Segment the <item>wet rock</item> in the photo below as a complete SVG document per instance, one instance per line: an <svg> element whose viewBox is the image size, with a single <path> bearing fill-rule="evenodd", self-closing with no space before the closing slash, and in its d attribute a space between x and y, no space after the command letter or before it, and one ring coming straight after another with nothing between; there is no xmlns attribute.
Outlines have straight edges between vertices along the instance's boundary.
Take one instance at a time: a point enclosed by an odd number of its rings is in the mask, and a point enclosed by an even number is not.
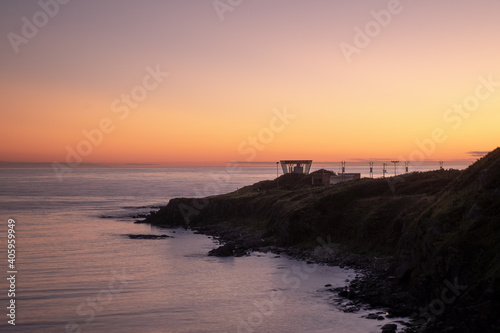
<svg viewBox="0 0 500 333"><path fill-rule="evenodd" d="M128 234L127 236L131 239L159 239L172 238L172 236L169 236L165 234L160 235L142 234Z"/></svg>
<svg viewBox="0 0 500 333"><path fill-rule="evenodd" d="M146 218L147 214L133 214L135 215L131 215L130 217L136 219L142 218Z"/></svg>
<svg viewBox="0 0 500 333"><path fill-rule="evenodd" d="M385 319L384 317L379 315L380 314L372 313L366 316L367 319L379 320L383 320Z"/></svg>
<svg viewBox="0 0 500 333"><path fill-rule="evenodd" d="M234 249L233 254L233 256L238 257L240 257L245 256L249 254L247 250L242 248L237 248L239 249Z"/></svg>
<svg viewBox="0 0 500 333"><path fill-rule="evenodd" d="M227 243L223 245L210 251L209 251L208 255L211 256L224 257L233 256L235 248L234 244L230 243Z"/></svg>
<svg viewBox="0 0 500 333"><path fill-rule="evenodd" d="M99 215L99 218L106 219L116 219L120 217L120 216L107 215L103 214L104 215Z"/></svg>
<svg viewBox="0 0 500 333"><path fill-rule="evenodd" d="M349 291L346 289L339 291L338 294L340 297L348 298L349 296Z"/></svg>
<svg viewBox="0 0 500 333"><path fill-rule="evenodd" d="M361 310L361 307L358 305L352 303L348 303L350 304L342 305L340 308L343 312L348 313L355 313Z"/></svg>
<svg viewBox="0 0 500 333"><path fill-rule="evenodd" d="M383 326L382 327L382 333L396 333L397 327L397 325L395 324L387 324Z"/></svg>

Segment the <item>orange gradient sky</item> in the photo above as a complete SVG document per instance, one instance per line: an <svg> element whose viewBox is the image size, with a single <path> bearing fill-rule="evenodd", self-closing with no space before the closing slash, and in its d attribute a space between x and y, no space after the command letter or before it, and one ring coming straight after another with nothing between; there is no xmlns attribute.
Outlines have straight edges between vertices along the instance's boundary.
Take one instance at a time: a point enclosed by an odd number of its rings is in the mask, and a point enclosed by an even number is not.
<svg viewBox="0 0 500 333"><path fill-rule="evenodd" d="M472 159L471 151L489 151L498 146L500 115L500 45L498 41L500 0L461 1L400 0L376 1L315 0L311 1L270 0L170 1L68 1L42 0L38 1L4 1L0 3L0 30L3 36L0 46L0 86L1 102L0 161L17 162L150 163L180 165L223 163L230 160L254 162L287 159L311 159L319 161L388 158L407 160L424 158L429 160ZM142 97L128 105L121 98L134 92ZM346 44L358 50L346 57ZM469 103L460 113L454 106ZM155 79L150 71L162 71Z"/></svg>

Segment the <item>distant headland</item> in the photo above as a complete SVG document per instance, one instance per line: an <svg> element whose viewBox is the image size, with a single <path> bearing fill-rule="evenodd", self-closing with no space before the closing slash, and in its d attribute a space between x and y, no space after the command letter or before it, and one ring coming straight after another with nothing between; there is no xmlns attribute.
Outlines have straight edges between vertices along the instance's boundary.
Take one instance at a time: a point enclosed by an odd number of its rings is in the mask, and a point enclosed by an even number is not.
<svg viewBox="0 0 500 333"><path fill-rule="evenodd" d="M362 179L324 186L313 186L313 178L327 170L321 170L311 173L287 173L273 180L262 181L230 193L202 198L176 198L141 222L166 227L186 227L219 237L225 244L212 255L242 255L253 250L284 250L306 260L356 267L365 270L365 278L354 280L346 291L336 290L340 295L388 308L393 315L407 315L413 318L414 329L419 328L423 332L433 332L445 330L452 332L467 332L490 331L500 328L500 182L500 149L499 147L464 170L441 170L408 173L386 178Z"/></svg>

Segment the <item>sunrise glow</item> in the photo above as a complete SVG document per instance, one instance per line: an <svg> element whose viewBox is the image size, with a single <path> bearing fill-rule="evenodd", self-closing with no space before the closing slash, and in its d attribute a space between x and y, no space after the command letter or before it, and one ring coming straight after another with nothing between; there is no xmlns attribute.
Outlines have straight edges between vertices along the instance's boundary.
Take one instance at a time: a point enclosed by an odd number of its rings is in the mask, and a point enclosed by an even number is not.
<svg viewBox="0 0 500 333"><path fill-rule="evenodd" d="M500 2L496 1L350 1L280 1L243 1L231 10L214 7L213 1L159 1L55 2L59 5L45 10L37 2L3 2L0 7L2 33L0 91L1 101L0 161L17 162L152 163L167 165L223 164L227 161L274 161L286 158L304 158L323 161L382 158L445 160L474 158L469 152L493 150L498 144L498 125L500 121L500 45L498 41ZM26 22L32 23L37 31L25 36L30 29ZM43 25L43 15L36 13L46 10L48 21Z"/></svg>

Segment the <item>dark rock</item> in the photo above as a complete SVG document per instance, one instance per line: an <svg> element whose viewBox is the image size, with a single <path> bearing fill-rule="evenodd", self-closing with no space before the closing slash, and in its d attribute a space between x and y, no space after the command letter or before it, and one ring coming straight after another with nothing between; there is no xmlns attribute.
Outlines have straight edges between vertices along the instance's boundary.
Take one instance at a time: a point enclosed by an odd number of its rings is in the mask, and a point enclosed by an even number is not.
<svg viewBox="0 0 500 333"><path fill-rule="evenodd" d="M209 251L208 255L211 256L224 257L233 256L235 248L234 244L230 243L226 243L225 245L220 246L210 251Z"/></svg>
<svg viewBox="0 0 500 333"><path fill-rule="evenodd" d="M368 315L365 317L368 319L380 320L384 320L385 319L384 317L379 315L375 313L372 313Z"/></svg>
<svg viewBox="0 0 500 333"><path fill-rule="evenodd" d="M157 239L174 238L171 236L169 236L165 234L160 235L142 234L128 234L127 236L131 239Z"/></svg>
<svg viewBox="0 0 500 333"><path fill-rule="evenodd" d="M395 324L387 324L383 326L382 325L382 329L381 327L383 333L395 333L397 329L397 325Z"/></svg>
<svg viewBox="0 0 500 333"><path fill-rule="evenodd" d="M401 280L405 280L406 276L407 278L411 272L411 263L408 261L402 261L402 263L396 268L394 273L396 278Z"/></svg>
<svg viewBox="0 0 500 333"><path fill-rule="evenodd" d="M147 214L133 214L135 215L131 215L131 218L137 219L140 218L146 218L147 216Z"/></svg>
<svg viewBox="0 0 500 333"><path fill-rule="evenodd" d="M343 312L348 313L354 313L360 311L361 308L358 306L352 305L350 306L346 306L341 308Z"/></svg>
<svg viewBox="0 0 500 333"><path fill-rule="evenodd" d="M233 255L236 257L240 257L244 256L249 255L249 254L247 250L243 248L238 248L233 251Z"/></svg>
<svg viewBox="0 0 500 333"><path fill-rule="evenodd" d="M323 287L332 287L332 285L331 284L327 284Z"/></svg>
<svg viewBox="0 0 500 333"><path fill-rule="evenodd" d="M116 218L114 216L108 215L100 215L99 218L106 219Z"/></svg>

